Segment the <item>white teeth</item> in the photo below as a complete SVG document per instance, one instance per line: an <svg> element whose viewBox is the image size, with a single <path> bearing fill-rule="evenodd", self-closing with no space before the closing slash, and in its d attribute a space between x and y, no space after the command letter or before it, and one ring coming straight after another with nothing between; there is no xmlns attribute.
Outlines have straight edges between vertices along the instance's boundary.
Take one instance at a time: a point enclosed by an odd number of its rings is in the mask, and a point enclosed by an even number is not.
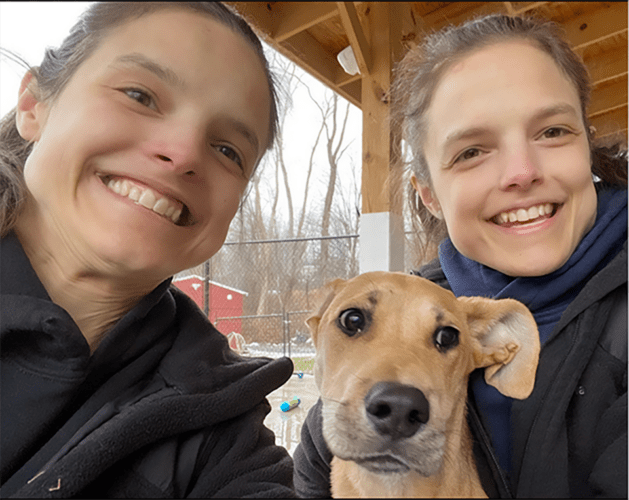
<svg viewBox="0 0 629 500"><path fill-rule="evenodd" d="M149 189L145 189L142 193L138 201L138 203L146 208L153 209L154 206L157 200L155 194Z"/></svg>
<svg viewBox="0 0 629 500"><path fill-rule="evenodd" d="M535 219L539 217L540 216L539 211L537 207L532 207L528 209L528 213L527 214L528 219Z"/></svg>
<svg viewBox="0 0 629 500"><path fill-rule="evenodd" d="M131 186L128 196L130 199L137 202L140 199L141 193L140 189L135 186Z"/></svg>
<svg viewBox="0 0 629 500"><path fill-rule="evenodd" d="M130 187L129 183L125 180L121 182L120 190L119 194L120 194L123 196L127 196L129 193Z"/></svg>
<svg viewBox="0 0 629 500"><path fill-rule="evenodd" d="M169 207L169 203L168 202L165 198L160 198L154 205L152 209L155 212L161 215L164 215Z"/></svg>
<svg viewBox="0 0 629 500"><path fill-rule="evenodd" d="M182 212L182 210L183 209L179 208L175 210L175 212L171 215L171 219L176 222L179 218Z"/></svg>
<svg viewBox="0 0 629 500"><path fill-rule="evenodd" d="M533 220L545 215L550 215L553 211L553 204L548 203L537 206L533 206L528 209L519 209L515 211L503 212L498 215L495 220L500 224L504 224L510 222L525 222Z"/></svg>
<svg viewBox="0 0 629 500"><path fill-rule="evenodd" d="M106 183L107 187L117 194L127 197L137 203L177 223L183 209L174 204L168 199L164 197L160 197L148 187L140 188L132 184L126 180L115 179L111 179Z"/></svg>

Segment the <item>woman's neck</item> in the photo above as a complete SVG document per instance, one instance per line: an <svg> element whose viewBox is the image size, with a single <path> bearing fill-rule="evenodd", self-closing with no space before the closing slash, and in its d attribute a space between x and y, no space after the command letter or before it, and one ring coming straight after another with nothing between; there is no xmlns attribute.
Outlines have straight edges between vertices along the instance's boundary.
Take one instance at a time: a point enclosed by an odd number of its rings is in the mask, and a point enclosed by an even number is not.
<svg viewBox="0 0 629 500"><path fill-rule="evenodd" d="M89 344L92 354L115 323L137 304L139 300L159 285L160 279L150 283L130 276L111 274L96 270L77 250L50 231L39 231L36 224L18 222L15 228L15 232L32 266L53 302L67 311L76 323Z"/></svg>

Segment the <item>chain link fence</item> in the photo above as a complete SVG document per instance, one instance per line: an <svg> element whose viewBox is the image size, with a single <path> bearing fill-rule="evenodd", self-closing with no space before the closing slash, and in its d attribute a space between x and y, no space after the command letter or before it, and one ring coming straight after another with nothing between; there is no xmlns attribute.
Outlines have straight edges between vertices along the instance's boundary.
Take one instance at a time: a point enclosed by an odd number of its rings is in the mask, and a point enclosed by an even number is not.
<svg viewBox="0 0 629 500"><path fill-rule="evenodd" d="M180 273L174 278L174 284L186 292L208 316L219 331L231 338L242 336L245 355L274 357L289 356L294 360L296 372L312 373L314 349L305 321L323 299L325 284L337 278L349 279L359 274L358 253L359 239L357 235L241 242L227 242L215 256L203 265ZM412 268L412 235L407 234L406 249L407 269Z"/></svg>

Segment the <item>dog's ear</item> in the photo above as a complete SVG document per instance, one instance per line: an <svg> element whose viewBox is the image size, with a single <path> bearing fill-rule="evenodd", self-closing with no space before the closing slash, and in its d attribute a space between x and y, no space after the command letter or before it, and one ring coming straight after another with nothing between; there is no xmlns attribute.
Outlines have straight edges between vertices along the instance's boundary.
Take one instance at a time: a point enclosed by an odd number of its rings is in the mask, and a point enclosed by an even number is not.
<svg viewBox="0 0 629 500"><path fill-rule="evenodd" d="M316 345L316 336L320 320L335 296L339 287L346 281L341 279L337 279L326 284L322 290L322 295L323 299L320 305L311 316L306 319L306 323L311 333L312 338Z"/></svg>
<svg viewBox="0 0 629 500"><path fill-rule="evenodd" d="M510 299L496 300L478 297L461 297L457 299L466 305L470 330L476 342L474 353L475 368L485 368L485 379L488 384L493 386L506 396L519 399L526 399L533 390L540 349L539 335L536 323L530 311L520 302Z"/></svg>

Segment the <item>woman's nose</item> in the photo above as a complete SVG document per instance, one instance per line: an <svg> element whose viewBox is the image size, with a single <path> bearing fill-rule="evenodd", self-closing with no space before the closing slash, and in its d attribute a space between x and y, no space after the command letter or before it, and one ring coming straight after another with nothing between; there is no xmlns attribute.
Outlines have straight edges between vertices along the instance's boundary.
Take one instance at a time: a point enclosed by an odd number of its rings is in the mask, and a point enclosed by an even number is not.
<svg viewBox="0 0 629 500"><path fill-rule="evenodd" d="M199 168L188 162L173 160L171 157L177 158L177 155L171 153L170 152L170 156L168 156L158 153L155 156L158 161L163 164L168 168L178 173L184 174L188 176L192 176L196 175L198 169Z"/></svg>
<svg viewBox="0 0 629 500"><path fill-rule="evenodd" d="M204 147L204 142L200 136L200 134L191 127L187 131L180 127L169 131L152 144L150 153L155 160L164 168L168 169L177 174L190 176L195 175L200 175L202 172L202 163Z"/></svg>
<svg viewBox="0 0 629 500"><path fill-rule="evenodd" d="M539 184L542 180L542 169L536 156L529 146L524 146L518 148L506 157L506 166L502 173L501 184L501 188L505 190L529 189L533 184Z"/></svg>

